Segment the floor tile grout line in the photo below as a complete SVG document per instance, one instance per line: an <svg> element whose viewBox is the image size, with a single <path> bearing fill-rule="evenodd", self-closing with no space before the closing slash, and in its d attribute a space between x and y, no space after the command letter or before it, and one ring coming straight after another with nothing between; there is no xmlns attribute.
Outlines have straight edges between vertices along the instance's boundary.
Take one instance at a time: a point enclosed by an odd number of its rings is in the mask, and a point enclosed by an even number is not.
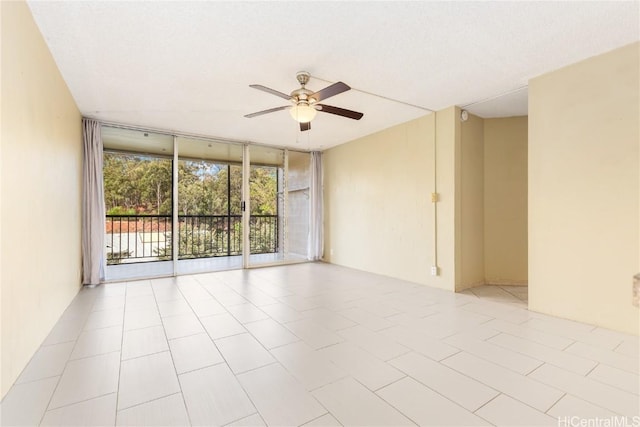
<svg viewBox="0 0 640 427"><path fill-rule="evenodd" d="M258 407L238 377L238 376L230 367L227 362L229 370L233 376L235 381L242 390L244 394L251 404L263 421L266 421L264 417L260 412ZM266 366L269 366L275 363L280 363L276 360L275 362L267 365L262 366L255 369L259 369ZM266 422L264 423L269 425ZM226 358L225 361L226 363Z"/></svg>
<svg viewBox="0 0 640 427"><path fill-rule="evenodd" d="M214 339L210 336L209 332L202 323L200 316L196 315L198 321L205 331L216 348L221 357L236 381L243 391L248 400L249 400L256 411L256 412L264 421L264 417L261 415L257 406L247 391L242 384L238 377L242 373L235 373L231 368L226 357L225 357L223 352L220 349ZM275 360L272 363L256 368L257 369L277 363L280 364L278 360L263 346L264 350ZM188 410L185 399L183 393L183 398L189 419L192 425L191 416ZM247 333L253 337L253 339L257 341L259 345L263 345L256 338L251 335L249 331L245 328L245 332L242 333ZM228 310L225 306L224 306L218 301L228 314L234 317ZM178 381L181 388L181 384L179 380L179 375L176 373L178 376ZM187 302L192 309L191 304L187 301ZM242 335L240 334L235 334L233 336ZM182 290L178 289L179 290L182 294ZM219 338L222 339L229 337ZM250 372L251 370L245 371ZM214 298L216 297L212 295ZM175 363L174 368L175 370Z"/></svg>
<svg viewBox="0 0 640 427"><path fill-rule="evenodd" d="M194 369L190 369L190 370L178 373L177 374L178 378L179 377L186 374L190 374L199 371L203 370L220 365L225 364L227 363L223 360L209 365L199 367Z"/></svg>
<svg viewBox="0 0 640 427"><path fill-rule="evenodd" d="M469 412L471 412L475 415L479 416L482 418L481 416L477 414L477 410L478 411L487 405L501 396L504 395L508 397L511 397L500 391L498 391L498 394L487 401L474 410Z"/></svg>
<svg viewBox="0 0 640 427"><path fill-rule="evenodd" d="M205 328L205 330L203 331L194 333L190 333L186 335L177 336L169 339L168 337L167 339L168 344L169 342L185 338L191 337L202 334L207 333Z"/></svg>
<svg viewBox="0 0 640 427"><path fill-rule="evenodd" d="M126 296L128 287L125 283L124 290L125 288L124 298L125 300L123 308L123 318L121 336L120 355L120 359L118 365L118 379L116 389L116 399L114 419L114 425L117 424L118 411L120 399L120 387L122 368L123 361L124 343L124 334L125 336L124 327L124 318L126 311L126 303L127 305Z"/></svg>
<svg viewBox="0 0 640 427"><path fill-rule="evenodd" d="M565 392L544 411L534 407L528 403L525 402L515 397L505 393L500 392L500 394L492 399L488 402L484 404L474 412L474 414L478 411L483 407L487 405L492 401L496 400L498 397L503 396L512 399L521 404L526 406L535 411L541 414L548 415L548 411L560 401L567 393Z"/></svg>
<svg viewBox="0 0 640 427"><path fill-rule="evenodd" d="M553 349L556 351L563 351L570 347L577 342L575 341L572 342L572 343L567 346L563 349L559 349L551 346L548 346L543 343L535 342L537 344L545 346ZM77 345L79 337L83 333L85 332L83 327L78 336L75 340L68 342L73 342L73 346L75 347ZM587 377L587 374L588 375L602 363L598 361L593 360L591 360L597 364L594 367L590 372L585 375L583 373L583 376ZM522 325L523 324L527 323L530 319L529 320L525 320L520 322L514 322L514 325L518 325L520 327L527 327ZM588 377L590 379L594 381L595 382L599 382L603 384L612 387L616 387L612 385L605 382L602 382L594 378ZM613 352L624 342L624 340L620 342L619 342L614 349L611 349L607 348L608 351ZM569 334L564 334L566 335L553 335L556 336L570 340L571 340L568 336L564 336ZM274 297L273 300L273 304L282 303L283 302L279 302L280 300ZM282 325L283 322L280 321L270 316L269 317L277 323ZM566 393L557 400L552 406L552 407L565 396L569 393L564 392ZM282 346L277 346L277 347L266 349L269 353L276 348L278 348ZM234 289L236 288L231 288L226 285L229 290L237 293L238 292ZM501 332L497 332L497 334L503 333L507 335L512 335L512 334L508 332L504 332L500 331ZM446 361L449 357L453 357L455 355L451 355L444 358L440 361ZM100 312L98 311L93 311L93 310L88 312L88 316L89 316L93 313ZM120 348L121 356L121 364L122 362L122 347L123 345L121 341L121 350ZM182 295L186 295L182 288L179 288L181 292ZM471 311L462 307L466 304L463 304L459 306L463 308L462 309L466 311ZM595 328L590 330L589 333L593 333L597 328L596 326ZM569 353L573 356L582 358L582 356L578 355L574 355L573 353ZM542 366L546 363L550 365L553 365L553 363L547 362L543 362ZM191 302L192 298L189 299L191 300L187 300L187 301L191 307ZM530 373L532 373L538 369L539 367L533 369ZM297 311L294 307L290 307L291 310L296 311ZM437 338L438 341L442 341L444 339L442 338ZM224 311L228 311L226 306L221 306L226 310ZM527 340L527 339L523 337L519 337L519 339ZM68 358L65 364L65 369L66 367L66 363L70 363ZM620 390L626 393L630 393L625 390L619 389ZM196 314L196 316L199 320L201 318L200 316ZM549 333L542 330L538 332L545 333ZM205 289L204 291L211 295L208 291L208 290ZM372 331L377 334L380 331ZM93 305L94 303L95 305L96 301L94 298ZM330 308L325 306L325 308L331 310ZM177 337L174 339L178 339L183 337ZM517 353L519 351L511 350ZM412 293L415 289L411 289ZM339 310L335 310L333 311L339 312ZM257 340L261 345L262 343L258 340ZM403 355L398 355L400 356L396 356L396 357L400 357ZM610 364L604 364L610 366L612 365ZM250 331L247 332L253 335ZM172 340L167 340L168 343ZM163 321L162 317L161 319L161 323ZM335 331L331 331L330 329L330 332L337 332ZM42 345L39 347L41 348L44 346ZM601 347L599 346L594 346L599 348ZM73 359L76 360L82 360L80 359ZM59 383L55 386L58 387ZM91 331L92 331L96 329L91 329ZM586 360L590 360L588 357ZM174 371L175 369L175 363L174 365ZM540 410L535 409L539 412ZM253 305L254 303L250 301ZM156 308L157 306L157 301L156 303ZM88 317L87 317L84 319L88 319ZM165 334L165 339L166 337L166 332ZM368 351L366 353L370 354ZM625 355L625 356L630 357L630 356ZM559 367L561 369L565 369L560 367ZM102 329L100 328L95 328L98 329ZM582 342L583 341L578 341L578 342ZM92 356L87 356L90 357L94 357ZM315 296L311 296L309 297L313 297ZM501 304L505 304L507 303L503 303ZM86 322L87 320L85 320L85 324ZM284 344L282 345L286 345L288 344ZM451 368L449 367L449 369L453 369ZM62 377L62 373L60 376ZM517 335L514 336L518 337ZM389 360L393 360L393 357L392 359ZM461 352L456 353L457 354ZM186 301L186 296L185 299ZM469 308L471 307L466 307ZM126 311L125 314L126 316ZM124 335L124 330L123 333ZM214 344L215 346L215 341ZM314 352L316 351L315 349ZM616 366L611 366L614 367ZM260 368L255 368L258 369ZM248 372L250 371L245 371ZM568 371L571 372L573 371ZM525 374L528 375L530 374ZM479 380L474 380L477 381ZM55 389L54 392L55 394Z"/></svg>
<svg viewBox="0 0 640 427"><path fill-rule="evenodd" d="M117 394L117 390L116 392L111 392L103 394L93 397L70 403L50 409L44 412L46 412L53 411L84 403L102 398L108 396Z"/></svg>
<svg viewBox="0 0 640 427"><path fill-rule="evenodd" d="M404 413L401 409L397 407L376 392L372 393L392 408L394 409L401 415L413 423L417 426L420 426L420 423L414 419L408 414Z"/></svg>
<svg viewBox="0 0 640 427"><path fill-rule="evenodd" d="M433 388L419 379L404 371L400 368L390 365L397 369L408 377L414 380L428 389L451 402L467 411L472 413L475 412L466 408L459 403L446 396L439 391ZM493 400L498 395L502 393L501 391L476 379L471 377L452 368L446 365L442 365L445 367L473 381L486 387L496 393L498 394L489 400ZM441 363L434 360L427 357L429 359L437 363Z"/></svg>
<svg viewBox="0 0 640 427"><path fill-rule="evenodd" d="M495 387L485 383L476 378L472 377L465 373L460 371L453 367L442 363L441 362L462 353L465 353L465 351L461 351L453 355L449 356L441 361L435 361L445 367L452 370L461 375L462 375L499 393L503 393L502 391L495 388ZM489 363L507 371L515 375L518 375L550 388L558 390L564 392L563 390L560 390L555 387L531 377L527 376L530 374L524 375L508 369L485 359L482 359ZM544 363L538 367L534 369L534 371L540 368ZM466 352L472 356L477 357L473 355L473 354ZM428 387L428 385L423 383L424 385ZM400 368L398 368L403 372ZM415 380L419 381L418 379Z"/></svg>
<svg viewBox="0 0 640 427"><path fill-rule="evenodd" d="M162 324L158 324L154 325L150 325L138 328L129 329L125 329L123 330L123 334L126 333L148 329L160 327L162 327Z"/></svg>
<svg viewBox="0 0 640 427"><path fill-rule="evenodd" d="M276 361L288 374L292 376L292 377L301 387L307 391L312 398L321 406L326 410L329 412L326 412L330 414L335 418L336 418L319 400L313 395L312 390L307 390L306 389L303 384L300 383L292 372L289 371L286 366L285 366L270 352L268 348L267 350ZM323 348L332 347L330 346L341 344L339 343L335 343L327 346L322 347L318 349L313 348L313 352L315 353ZM330 384L339 381L345 378L350 376L348 375L329 383ZM325 384L325 385L314 388L313 390L316 390L325 386L329 384ZM329 360L329 362L335 365L332 361ZM241 375L245 373L244 371L242 374L240 373L237 375ZM263 368L261 367L255 369L254 370ZM301 342L305 342L304 340L300 340ZM311 421L313 420L308 420L307 423ZM270 366L271 364L270 365L266 365L266 366ZM292 332L293 334L293 331L289 331Z"/></svg>
<svg viewBox="0 0 640 427"><path fill-rule="evenodd" d="M630 370L625 367L621 367L620 365L614 366L615 364L608 361L604 361L599 359L591 358L581 355L569 352L567 354L577 357L585 359L619 370L621 370L634 375L640 375L640 371L634 371ZM636 358L631 358L627 356L621 355L630 359L634 359ZM634 360L632 361L638 363L638 360ZM610 351L609 349L605 351Z"/></svg>
<svg viewBox="0 0 640 427"><path fill-rule="evenodd" d="M337 420L338 419L329 412L326 412L326 413L307 421L304 423L297 426L298 427L303 427L314 421L319 420L319 419L328 415L332 416L333 418ZM324 409L324 406L323 407Z"/></svg>
<svg viewBox="0 0 640 427"><path fill-rule="evenodd" d="M611 351L618 353L617 351L619 347L620 347L624 344L625 340L623 340L612 350Z"/></svg>
<svg viewBox="0 0 640 427"><path fill-rule="evenodd" d="M174 369L174 372L183 403L189 424L193 425L191 417L182 388L182 384L178 373L176 368L174 359L169 342L168 336L166 330L164 320L160 314L160 319L163 331L168 348L169 356L171 358L171 362ZM184 295L178 286L174 276L171 280L171 285L176 287L176 288L184 298ZM156 297L156 293L154 289L152 283L152 289L158 312L160 312L158 301ZM199 319L198 317L198 322L201 323Z"/></svg>
<svg viewBox="0 0 640 427"><path fill-rule="evenodd" d="M526 353L522 351L513 349L496 343L491 343L497 346L531 358L538 361L549 364L561 369L581 375L579 372L569 370L552 362L535 358ZM597 363L595 364L597 365L590 369L588 373L583 375L586 376L600 363L591 359L569 353L567 353L568 355L585 361ZM563 351L561 350L531 341L529 342L542 346L548 349L557 351L563 354ZM499 332L502 334L521 339L527 341L529 341L525 339L505 332ZM528 376L534 369L532 371L526 374Z"/></svg>
<svg viewBox="0 0 640 427"><path fill-rule="evenodd" d="M513 333L508 331L505 331L501 329L497 329L493 328L498 331L502 334L508 335L512 337L531 342L531 343L543 346L547 348L561 352L565 351L561 348L548 345L539 341L535 341L524 337ZM545 335L549 335L554 338L558 336L556 336L548 334ZM519 325L513 325L519 327L521 326ZM546 333L540 332L544 334ZM566 349L566 345L564 348ZM540 331L535 331L538 332Z"/></svg>
<svg viewBox="0 0 640 427"><path fill-rule="evenodd" d="M628 371L624 369L614 367L602 362L598 361L593 361L597 364L585 374L582 376L585 378L598 382L598 383L612 387L627 393L634 394L638 395L638 393L633 393L626 390L620 388L616 385L605 382L589 376L589 375L601 365L623 371L640 378L640 374L636 374Z"/></svg>
<svg viewBox="0 0 640 427"><path fill-rule="evenodd" d="M567 339L573 341L575 341L566 348L573 344L578 343L602 350L611 351L615 351L611 348L595 344L593 344L571 337L572 332L563 331L556 331L550 324L547 329L553 329L550 331L543 328L532 328L536 331L541 332L558 337ZM591 333L595 330L601 327L590 325L574 320L551 316L552 315L542 315L543 317L538 316L527 320L526 322L536 319L548 324L554 321L569 322L593 328L587 331L577 331L581 334L585 334L597 337L597 335Z"/></svg>
<svg viewBox="0 0 640 427"><path fill-rule="evenodd" d="M515 372L489 361L485 360L486 362L507 370L512 373L523 377L542 385L552 389L557 390L563 393L567 393L565 391L560 389L555 386L546 383L528 376L535 371L547 363L544 362L529 373L530 374L525 375ZM486 386L510 397L521 402L521 401L515 397L507 394L502 391L479 380L479 379L468 376L466 373L460 371L453 367L447 365L443 365L463 375L473 379L478 382ZM522 402L528 406L532 406L524 402ZM542 412L539 409L533 408L540 412ZM473 354L470 355L474 356Z"/></svg>
<svg viewBox="0 0 640 427"><path fill-rule="evenodd" d="M64 341L48 344L46 344L42 343L38 348L38 350L44 347L49 347L62 344L71 343L75 343L76 340L66 340L68 341ZM31 362L31 359L28 361ZM35 352L34 355L35 357ZM55 325L54 326L55 328ZM46 338L45 339L46 341ZM28 366L28 363L27 364Z"/></svg>
<svg viewBox="0 0 640 427"><path fill-rule="evenodd" d="M548 415L549 415L549 411L555 407L564 397L568 395L567 391L566 393L565 391L562 396L553 403L544 413Z"/></svg>
<svg viewBox="0 0 640 427"><path fill-rule="evenodd" d="M295 341L282 344L269 348L267 348L267 351L271 352L271 351L293 344L304 342L304 341L300 339L296 336L297 340Z"/></svg>
<svg viewBox="0 0 640 427"><path fill-rule="evenodd" d="M351 378L375 396L380 399L396 411L405 418L412 422L417 426L421 425L415 421L406 414L386 400L376 392L385 387L395 383L399 381L408 377L413 378L405 373L405 376L397 380L392 381L392 382L381 387L375 390L372 390L360 381L358 378L351 376Z"/></svg>
<svg viewBox="0 0 640 427"><path fill-rule="evenodd" d="M464 350L458 349L456 347L452 347L455 348L457 351L456 352L443 358L439 360L432 359L429 357L425 355L422 355L432 360L441 364L448 359L453 357L459 354L464 352Z"/></svg>
<svg viewBox="0 0 640 427"><path fill-rule="evenodd" d="M120 326L122 326L122 324L109 324L111 325L107 325L93 328L87 329L83 329L82 333L88 332L97 331L110 328L114 328Z"/></svg>
<svg viewBox="0 0 640 427"><path fill-rule="evenodd" d="M529 374L533 373L536 370L545 364L552 364L545 361L540 361L538 360L540 363L541 364L535 367L529 371L523 374L525 377L529 377ZM560 369L562 369L561 367Z"/></svg>
<svg viewBox="0 0 640 427"><path fill-rule="evenodd" d="M222 427L230 427L234 425L234 423L235 423L249 417L256 415L259 416L263 421L265 420L261 417L259 412L257 412L257 408L256 407L256 412L252 414L241 417L223 425Z"/></svg>
<svg viewBox="0 0 640 427"><path fill-rule="evenodd" d="M130 357L125 359L121 359L121 362L127 362L131 361L150 356L154 356L162 353L169 352L170 352L170 349L168 345L167 348L162 350L156 351L150 353L138 355L134 357Z"/></svg>
<svg viewBox="0 0 640 427"><path fill-rule="evenodd" d="M547 363L545 362L526 375L526 378L530 378L529 379L545 386L561 392L566 394L567 392L566 391L559 388L555 385L549 384L546 382L537 379L530 376L531 374L539 369L545 365L547 365ZM449 368L453 369L461 374L465 375L467 375L463 373L452 367ZM489 387L494 388L487 384L483 383L479 380L475 379L477 381ZM564 370L569 373L573 373L572 372ZM514 399L519 400L514 397L510 396ZM594 403L595 405L595 402L589 401L590 403ZM578 375L580 374L576 374L574 375ZM598 405L596 404L596 406L600 406ZM490 363L492 362L487 362ZM563 368L558 368L561 369Z"/></svg>
<svg viewBox="0 0 640 427"><path fill-rule="evenodd" d="M249 369L243 371L235 372L232 369L231 372L237 377L252 372L277 364L284 368L280 362L279 360L274 358L274 361L268 363L260 366L253 367Z"/></svg>
<svg viewBox="0 0 640 427"><path fill-rule="evenodd" d="M35 382L42 381L50 379L57 377L61 377L63 375L61 374L56 374L54 375L50 375L45 377L34 379L27 381L17 382L17 381L11 386L18 386L35 383Z"/></svg>
<svg viewBox="0 0 640 427"><path fill-rule="evenodd" d="M154 402L158 400L164 399L168 397L179 395L183 395L181 391L178 392L170 393L166 395L155 397L152 399L145 401L137 403L133 405L121 408L116 409L116 415L120 412L124 411ZM185 409L186 411L186 406Z"/></svg>
<svg viewBox="0 0 640 427"><path fill-rule="evenodd" d="M405 375L402 377L392 381L392 382L379 387L377 389L373 390L372 391L369 387L368 390L377 395L378 391L382 390L382 389L392 385L407 378L413 378L403 372Z"/></svg>
<svg viewBox="0 0 640 427"><path fill-rule="evenodd" d="M122 350L120 349L118 350L112 350L98 353L92 354L85 356L72 359L68 359L69 362L73 362L83 360L89 359L95 357L102 356L113 353L119 352Z"/></svg>
<svg viewBox="0 0 640 427"><path fill-rule="evenodd" d="M614 410L604 406L600 403L577 396L576 395L566 391L564 396L568 396L579 400L582 400L590 405L594 406L600 409L616 415L616 416L623 417L628 417L628 415L625 415ZM552 407L548 409L550 410L554 407ZM556 404L558 403L557 401Z"/></svg>
<svg viewBox="0 0 640 427"><path fill-rule="evenodd" d="M49 408L66 370L67 370L68 365L71 361L70 357L74 352L78 342L91 311L88 311L86 315L83 322L78 334L75 339L73 347L69 355L52 393L48 400L47 404L40 418L39 425L43 422L45 416ZM86 288L82 287L71 302L69 306L65 310L52 329L56 327L66 311L71 307L75 300L82 291L91 292L95 289L93 288ZM97 296L92 299L91 309L95 303L95 302Z"/></svg>
<svg viewBox="0 0 640 427"><path fill-rule="evenodd" d="M322 385L314 387L310 389L305 389L308 393L312 394L318 390L327 386L330 385L334 384L347 378L351 378L355 379L355 377L349 373L345 371L345 375L343 375L338 378L336 378ZM340 369L344 369L334 362L330 360L327 361ZM368 387L367 390L371 391ZM290 371L291 375L293 375Z"/></svg>

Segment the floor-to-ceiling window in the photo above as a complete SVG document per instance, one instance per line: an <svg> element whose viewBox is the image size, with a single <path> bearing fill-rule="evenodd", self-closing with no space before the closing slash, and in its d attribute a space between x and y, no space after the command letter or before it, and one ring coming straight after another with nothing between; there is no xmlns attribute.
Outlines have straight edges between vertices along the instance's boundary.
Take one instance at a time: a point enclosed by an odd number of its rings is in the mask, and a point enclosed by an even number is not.
<svg viewBox="0 0 640 427"><path fill-rule="evenodd" d="M310 154L305 152L289 151L288 155L287 170L287 208L286 212L287 232L287 238L288 244L285 259L294 261L307 258L309 247L310 195Z"/></svg>
<svg viewBox="0 0 640 427"><path fill-rule="evenodd" d="M103 127L102 134L105 151L104 155L103 170L106 215L105 222L105 251L107 262L107 279L126 277L168 275L173 273L171 243L173 226L172 215L173 192L172 187L173 153L173 136L147 132L131 131L107 127Z"/></svg>
<svg viewBox="0 0 640 427"><path fill-rule="evenodd" d="M253 146L248 149L249 167L249 173L247 181L249 189L249 197L247 201L249 218L249 240L248 263L251 266L269 264L282 261L282 256L286 242L282 235L285 226L282 216L284 208L281 202L285 185L284 174L285 151L281 149L257 146Z"/></svg>
<svg viewBox="0 0 640 427"><path fill-rule="evenodd" d="M189 138L178 137L176 142L178 151L177 211L178 229L178 252L177 273L181 274L242 267L242 175L243 147L239 145Z"/></svg>
<svg viewBox="0 0 640 427"><path fill-rule="evenodd" d="M107 280L111 280L220 270L306 260L309 223L309 154L256 145L249 146L198 138L178 137L130 129L104 126L102 134L105 149L104 178L107 213L105 227L106 234Z"/></svg>

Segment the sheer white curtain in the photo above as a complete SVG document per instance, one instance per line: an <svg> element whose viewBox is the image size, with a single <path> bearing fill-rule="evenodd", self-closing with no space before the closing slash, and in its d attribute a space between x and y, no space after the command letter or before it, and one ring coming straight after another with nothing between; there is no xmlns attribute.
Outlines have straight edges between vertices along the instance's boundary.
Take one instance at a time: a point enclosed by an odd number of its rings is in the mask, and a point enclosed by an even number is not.
<svg viewBox="0 0 640 427"><path fill-rule="evenodd" d="M83 118L82 124L83 128L83 189L82 212L82 247L83 285L98 285L105 277L106 263L104 247L105 207L103 183L103 148L100 123L95 120Z"/></svg>
<svg viewBox="0 0 640 427"><path fill-rule="evenodd" d="M322 153L313 151L311 155L310 180L309 201L309 230L308 259L313 261L321 259L323 255L323 187L322 164Z"/></svg>

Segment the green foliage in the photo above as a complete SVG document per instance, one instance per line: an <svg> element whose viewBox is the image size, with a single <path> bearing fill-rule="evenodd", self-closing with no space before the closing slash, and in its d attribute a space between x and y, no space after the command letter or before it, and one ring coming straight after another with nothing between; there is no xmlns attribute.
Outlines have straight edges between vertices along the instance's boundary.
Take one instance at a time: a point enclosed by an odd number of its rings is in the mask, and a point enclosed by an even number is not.
<svg viewBox="0 0 640 427"><path fill-rule="evenodd" d="M236 217L231 220L230 237L227 233L226 222L215 225L211 224L202 225L195 227L187 222L181 222L178 236L179 250L179 259L188 259L242 254L242 228L241 219ZM277 250L276 245L276 240L277 231L275 219L254 218L251 222L250 234L252 237L250 250L252 254L265 253L271 253ZM154 254L162 260L170 260L172 256L172 241L170 233L167 233L166 247L154 249ZM231 250L227 251L230 243Z"/></svg>
<svg viewBox="0 0 640 427"><path fill-rule="evenodd" d="M117 208L125 212L130 212L142 214L171 214L171 159L152 157L152 156L105 152L103 166L104 187L106 210L109 212Z"/></svg>
<svg viewBox="0 0 640 427"><path fill-rule="evenodd" d="M127 209L121 206L116 206L109 209L106 214L109 215L135 215L136 213L135 209L131 208L132 209Z"/></svg>
<svg viewBox="0 0 640 427"><path fill-rule="evenodd" d="M181 223L179 237L179 259L228 255L229 236L226 229L230 224L231 246L231 255L241 254L241 226L240 222L242 194L242 165L205 161L179 159L178 164L178 213ZM147 155L105 152L103 167L105 201L108 215L170 215L172 211L172 159ZM252 215L276 215L278 211L278 171L276 167L252 166L250 170L250 211ZM251 233L251 253L273 252L277 231L274 224L260 218L252 218ZM154 255L163 260L171 259L172 242L168 231L166 246L154 250ZM130 257L130 253L109 253L109 264L120 263L123 258ZM210 218L217 215L224 216L231 215L231 223ZM187 216L209 216L209 218L191 218Z"/></svg>
<svg viewBox="0 0 640 427"><path fill-rule="evenodd" d="M258 167L251 167L250 177L251 215L275 215L277 212L277 172L276 168Z"/></svg>
<svg viewBox="0 0 640 427"><path fill-rule="evenodd" d="M107 265L111 265L120 264L123 258L127 258L133 253L129 251L121 251L119 252L108 252L107 255Z"/></svg>
<svg viewBox="0 0 640 427"><path fill-rule="evenodd" d="M170 215L172 210L172 159L146 155L105 152L103 168L105 200L107 212L112 215L149 214ZM179 160L178 169L178 211L180 215L241 215L242 167L234 164L230 165L208 161ZM277 211L277 171L276 167L252 166L250 173L251 215L275 215Z"/></svg>
<svg viewBox="0 0 640 427"><path fill-rule="evenodd" d="M210 227L196 229L190 229L182 228L178 236L179 246L179 259L189 259L227 255L227 236L225 230L220 230ZM172 255L172 240L167 240L167 245L163 248L154 249L154 253L162 260L170 260ZM242 252L236 252L232 251L230 255L238 255Z"/></svg>

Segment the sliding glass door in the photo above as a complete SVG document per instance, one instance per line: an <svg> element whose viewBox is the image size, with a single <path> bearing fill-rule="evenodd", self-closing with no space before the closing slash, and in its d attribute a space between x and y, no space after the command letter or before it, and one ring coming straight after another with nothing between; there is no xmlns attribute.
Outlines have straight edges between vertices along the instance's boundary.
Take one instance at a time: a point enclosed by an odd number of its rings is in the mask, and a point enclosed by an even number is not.
<svg viewBox="0 0 640 427"><path fill-rule="evenodd" d="M249 196L249 235L250 251L248 255L248 266L255 266L304 261L307 261L309 233L309 179L310 157L308 153L297 152L260 146L251 146L249 151L250 163L250 174L247 181L250 189Z"/></svg>
<svg viewBox="0 0 640 427"><path fill-rule="evenodd" d="M103 175L106 214L105 221L105 256L107 263L107 280L117 280L138 277L160 276L173 274L173 254L171 245L173 225L173 214L172 203L173 197L172 178L174 138L169 135L107 127L102 127L102 136L104 148Z"/></svg>
<svg viewBox="0 0 640 427"><path fill-rule="evenodd" d="M246 213L248 217L248 250L245 255L248 260L247 266L267 265L282 261L286 242L284 237L285 225L283 219L284 206L283 201L283 191L285 183L285 152L281 149L259 146L251 146L247 157L250 159L248 168L249 174L246 181L249 189L245 194Z"/></svg>
<svg viewBox="0 0 640 427"><path fill-rule="evenodd" d="M105 219L107 271L107 280L114 280L193 273L303 261L307 259L309 235L309 184L310 154L256 145L244 145L104 126L102 132L105 150L103 171L107 214Z"/></svg>
<svg viewBox="0 0 640 427"><path fill-rule="evenodd" d="M177 140L178 154L178 173L177 192L178 251L177 274L184 274L207 271L242 268L242 172L243 146L181 137Z"/></svg>

